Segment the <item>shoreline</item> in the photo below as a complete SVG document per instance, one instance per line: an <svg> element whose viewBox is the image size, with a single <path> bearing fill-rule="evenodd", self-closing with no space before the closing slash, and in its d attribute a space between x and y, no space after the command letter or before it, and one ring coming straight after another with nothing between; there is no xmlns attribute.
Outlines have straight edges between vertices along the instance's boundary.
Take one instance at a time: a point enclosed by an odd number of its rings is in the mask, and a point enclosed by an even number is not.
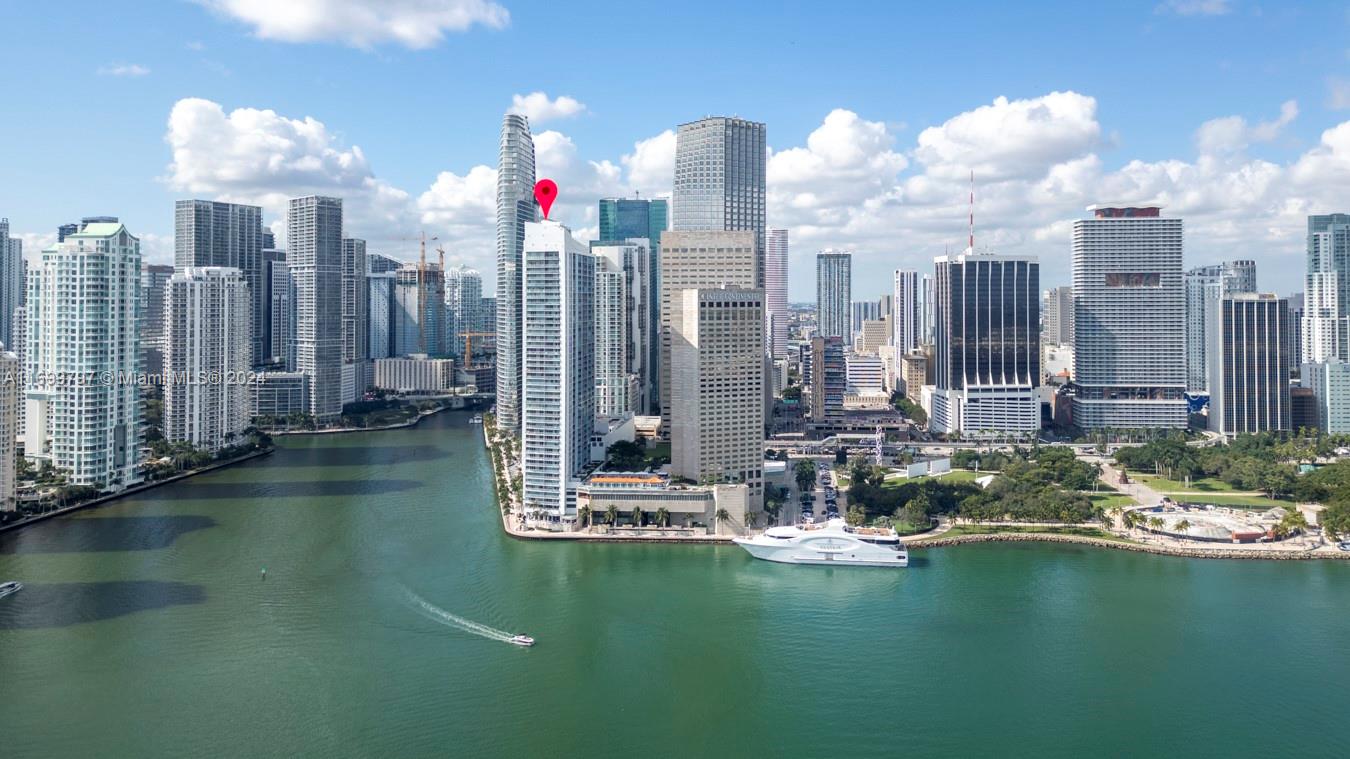
<svg viewBox="0 0 1350 759"><path fill-rule="evenodd" d="M350 427L309 430L260 430L271 436L302 436L367 432L374 432L404 429L417 426L423 419L450 410L470 410L468 409L452 409L448 406L425 412L420 412L418 416L405 422L377 427Z"/></svg>
<svg viewBox="0 0 1350 759"><path fill-rule="evenodd" d="M938 537L907 543L909 549L942 548L974 543L1005 542L1031 542L1072 543L1096 547L1186 558L1211 559L1272 560L1350 560L1350 553L1336 551L1319 553L1316 549L1293 550L1208 549L1117 541L1091 537L1050 533L988 533L990 534L963 535L946 538Z"/></svg>
<svg viewBox="0 0 1350 759"><path fill-rule="evenodd" d="M275 450L275 446L263 450L255 451L228 460L215 462L203 467L183 472L161 480L136 485L119 492L106 495L51 511L0 527L0 533L19 529L90 508L94 508L168 484L238 464L256 458L272 454Z"/></svg>

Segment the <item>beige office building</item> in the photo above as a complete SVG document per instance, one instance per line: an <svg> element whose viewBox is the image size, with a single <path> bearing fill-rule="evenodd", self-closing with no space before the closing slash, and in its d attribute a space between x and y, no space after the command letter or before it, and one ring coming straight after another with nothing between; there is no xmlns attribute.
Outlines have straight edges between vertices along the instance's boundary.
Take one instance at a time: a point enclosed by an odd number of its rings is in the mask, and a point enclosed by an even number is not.
<svg viewBox="0 0 1350 759"><path fill-rule="evenodd" d="M743 483L749 486L750 508L759 509L763 502L764 367L763 290L754 289L686 289L682 294L679 320L674 324L671 355L672 474L702 483Z"/></svg>

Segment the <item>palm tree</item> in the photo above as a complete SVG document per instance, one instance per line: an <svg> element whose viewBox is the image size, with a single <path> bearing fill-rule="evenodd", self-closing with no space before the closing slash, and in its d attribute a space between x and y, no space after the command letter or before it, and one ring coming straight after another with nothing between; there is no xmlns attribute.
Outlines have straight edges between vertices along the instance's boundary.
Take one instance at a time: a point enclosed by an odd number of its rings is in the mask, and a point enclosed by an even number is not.
<svg viewBox="0 0 1350 759"><path fill-rule="evenodd" d="M730 513L724 508L720 508L714 513L716 525L715 530L716 534L720 534L720 526L721 524L730 520Z"/></svg>
<svg viewBox="0 0 1350 759"><path fill-rule="evenodd" d="M589 529L591 525L592 515L592 509L588 506L582 506L578 511L578 521L584 524L587 529Z"/></svg>
<svg viewBox="0 0 1350 759"><path fill-rule="evenodd" d="M755 527L758 517L758 512L747 512L745 519L746 527Z"/></svg>
<svg viewBox="0 0 1350 759"><path fill-rule="evenodd" d="M607 520L611 528L615 527L617 524L617 520L619 516L619 509L616 505L611 504L606 511Z"/></svg>
<svg viewBox="0 0 1350 759"><path fill-rule="evenodd" d="M1153 531L1158 531L1162 529L1164 525L1164 521L1159 517L1150 517L1147 522L1149 529Z"/></svg>
<svg viewBox="0 0 1350 759"><path fill-rule="evenodd" d="M1183 519L1176 523L1175 528L1183 534L1187 534L1193 525L1187 520Z"/></svg>
<svg viewBox="0 0 1350 759"><path fill-rule="evenodd" d="M668 509L664 507L659 507L655 513L655 522L658 527L669 527L669 513Z"/></svg>
<svg viewBox="0 0 1350 759"><path fill-rule="evenodd" d="M643 509L639 506L635 506L630 513L630 518L633 526L638 527L643 526L643 518L644 514Z"/></svg>

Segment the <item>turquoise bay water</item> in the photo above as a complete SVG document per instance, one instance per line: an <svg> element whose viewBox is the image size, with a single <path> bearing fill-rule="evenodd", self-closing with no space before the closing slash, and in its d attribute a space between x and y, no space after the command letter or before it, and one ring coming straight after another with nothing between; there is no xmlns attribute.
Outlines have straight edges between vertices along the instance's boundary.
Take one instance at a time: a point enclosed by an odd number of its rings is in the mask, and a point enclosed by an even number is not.
<svg viewBox="0 0 1350 759"><path fill-rule="evenodd" d="M756 562L735 547L544 544L514 541L497 530L480 430L462 414L443 414L407 431L284 440L275 455L67 518L0 536L0 579L20 579L27 589L0 602L0 756L659 756L1080 755L1344 756L1350 734L1350 563L1198 561L1055 545L984 545L915 552L909 570L795 567ZM454 618L539 639L526 650L469 631Z"/></svg>

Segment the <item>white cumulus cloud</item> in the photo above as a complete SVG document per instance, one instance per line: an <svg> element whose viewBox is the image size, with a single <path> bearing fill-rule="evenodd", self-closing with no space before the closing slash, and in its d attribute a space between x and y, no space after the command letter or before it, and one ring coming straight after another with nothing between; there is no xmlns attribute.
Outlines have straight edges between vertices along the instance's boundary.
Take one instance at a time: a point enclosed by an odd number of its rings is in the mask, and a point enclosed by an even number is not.
<svg viewBox="0 0 1350 759"><path fill-rule="evenodd" d="M102 67L97 70L98 75L125 77L139 77L148 75L151 71L150 68L139 64L129 63L118 63Z"/></svg>
<svg viewBox="0 0 1350 759"><path fill-rule="evenodd" d="M972 170L985 181L1034 177L1048 165L1073 158L1096 146L1101 138L1101 128L1096 119L1096 100L1075 92L1053 92L1037 98L1012 100L1000 96L991 103L953 117L941 125L924 129L919 135L915 155L933 176L966 177Z"/></svg>
<svg viewBox="0 0 1350 759"><path fill-rule="evenodd" d="M196 0L202 5L219 14L250 26L259 38L288 42L338 42L364 49L384 43L394 43L413 49L432 47L442 41L446 32L462 32L476 25L501 29L509 24L510 14L504 7L488 0Z"/></svg>
<svg viewBox="0 0 1350 759"><path fill-rule="evenodd" d="M344 224L354 237L373 232L370 228L406 225L410 222L409 194L377 178L359 146L344 147L320 120L288 118L268 109L238 108L227 114L219 103L197 98L180 99L171 110L166 138L173 155L165 180L171 188L190 194L262 205L272 214L283 217L287 199L312 193L344 197Z"/></svg>
<svg viewBox="0 0 1350 759"><path fill-rule="evenodd" d="M1252 143L1273 141L1286 126L1298 116L1299 110L1296 100L1289 100L1282 104L1280 116L1276 120L1250 125L1243 117L1234 115L1210 120L1201 125L1196 134L1196 142L1202 155L1211 155L1238 152L1246 149Z"/></svg>
<svg viewBox="0 0 1350 759"><path fill-rule="evenodd" d="M1231 12L1232 8L1231 0L1168 0L1155 8L1158 13L1171 13L1184 16L1208 16L1223 15Z"/></svg>
<svg viewBox="0 0 1350 759"><path fill-rule="evenodd" d="M585 112L587 106L570 96L560 96L555 99L550 99L547 94L541 91L536 91L526 95L514 94L510 112L526 116L533 125L552 120L568 118Z"/></svg>

